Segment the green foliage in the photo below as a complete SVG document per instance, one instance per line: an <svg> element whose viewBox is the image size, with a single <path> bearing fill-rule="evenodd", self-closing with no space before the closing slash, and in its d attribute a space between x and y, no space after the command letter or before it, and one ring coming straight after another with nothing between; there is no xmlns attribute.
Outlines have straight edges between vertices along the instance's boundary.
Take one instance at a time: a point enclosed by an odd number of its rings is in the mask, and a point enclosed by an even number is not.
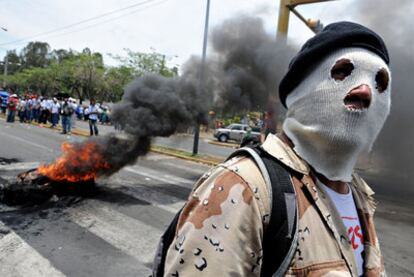
<svg viewBox="0 0 414 277"><path fill-rule="evenodd" d="M29 42L27 46L23 48L22 52L21 50L20 58L22 65L23 68L41 67L44 68L49 64L49 57L50 47L48 43L42 42Z"/></svg>
<svg viewBox="0 0 414 277"><path fill-rule="evenodd" d="M119 100L122 96L125 85L132 81L134 78L134 73L132 69L128 67L124 66L117 67L111 67L106 70L104 78L106 80L103 84L104 86L102 92L102 96L109 101L114 102Z"/></svg>
<svg viewBox="0 0 414 277"><path fill-rule="evenodd" d="M17 55L16 50L9 50L11 51L7 51L6 56L8 56L4 58L4 60L0 65L0 72L3 73L4 71L5 62L6 62L7 60L8 64L7 68L8 74L13 74L21 69L21 64L20 57Z"/></svg>
<svg viewBox="0 0 414 277"><path fill-rule="evenodd" d="M73 50L57 49L58 50L54 50L50 53L50 57L53 62L57 62L60 63L68 59L73 58L74 58L76 54Z"/></svg>
<svg viewBox="0 0 414 277"><path fill-rule="evenodd" d="M165 55L152 51L151 53L135 52L127 48L123 50L125 50L127 54L126 56L114 55L109 55L114 59L121 63L125 67L130 68L135 76L142 76L145 74L150 73L159 74L166 77L172 77L178 75L178 69L175 67L170 69L167 65L167 59Z"/></svg>
<svg viewBox="0 0 414 277"><path fill-rule="evenodd" d="M241 118L239 116L235 116L231 118L226 118L222 120L224 125L227 126L234 123L241 123Z"/></svg>
<svg viewBox="0 0 414 277"><path fill-rule="evenodd" d="M60 49L50 51L49 44L42 42L31 42L17 55L15 50L7 52L10 70L6 80L7 86L16 92L20 90L29 90L50 96L63 91L81 100L95 98L100 101L106 101L115 102L121 99L125 86L135 78L148 73L154 73L168 77L177 76L177 68L171 68L167 66L166 56L155 52L147 53L135 52L126 48L127 56L118 56L110 55L121 64L115 67L108 67L104 65L102 54L97 52L93 52L88 48L83 49L81 53L71 50ZM16 66L11 68L11 63Z"/></svg>
<svg viewBox="0 0 414 277"><path fill-rule="evenodd" d="M234 116L233 118L233 122L231 123L241 123L241 118L238 116Z"/></svg>

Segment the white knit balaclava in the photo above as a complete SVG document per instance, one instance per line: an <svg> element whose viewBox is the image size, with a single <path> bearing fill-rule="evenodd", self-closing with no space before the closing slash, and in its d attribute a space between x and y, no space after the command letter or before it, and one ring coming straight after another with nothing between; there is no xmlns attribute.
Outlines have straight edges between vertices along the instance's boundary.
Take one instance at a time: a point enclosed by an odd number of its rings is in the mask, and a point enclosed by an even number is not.
<svg viewBox="0 0 414 277"><path fill-rule="evenodd" d="M331 53L310 71L308 76L290 93L286 100L288 110L283 126L284 131L294 144L294 150L318 172L330 180L347 182L351 181L354 167L361 152L370 150L390 111L390 102L391 78L390 71L387 65L378 55L363 48L343 48ZM363 85L368 86L371 92L370 100L351 96L350 92Z"/></svg>

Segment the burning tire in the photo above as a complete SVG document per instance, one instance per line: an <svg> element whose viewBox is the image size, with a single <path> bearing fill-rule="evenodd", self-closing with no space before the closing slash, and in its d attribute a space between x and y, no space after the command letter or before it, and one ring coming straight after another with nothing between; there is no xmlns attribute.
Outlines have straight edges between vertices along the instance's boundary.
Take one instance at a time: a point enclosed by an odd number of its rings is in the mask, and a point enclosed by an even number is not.
<svg viewBox="0 0 414 277"><path fill-rule="evenodd" d="M34 205L43 203L49 200L53 195L62 196L68 196L72 195L83 196L91 196L97 192L97 188L93 179L79 182L57 181L52 180L49 178L38 173L37 169L33 169L18 175L15 181L0 185L0 202L11 206L18 205Z"/></svg>

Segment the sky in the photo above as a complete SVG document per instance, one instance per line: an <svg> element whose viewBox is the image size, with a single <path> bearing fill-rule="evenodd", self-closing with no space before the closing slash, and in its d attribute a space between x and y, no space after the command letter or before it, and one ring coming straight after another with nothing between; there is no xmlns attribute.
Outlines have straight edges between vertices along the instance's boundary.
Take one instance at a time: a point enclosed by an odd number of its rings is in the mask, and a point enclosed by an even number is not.
<svg viewBox="0 0 414 277"><path fill-rule="evenodd" d="M69 48L80 51L86 47L103 54L105 63L110 64L116 63L106 53L123 55L125 47L135 51L149 52L151 49L169 56L171 65L181 65L192 55L200 55L202 48L206 0L73 0L69 1L59 0L0 0L4 11L0 20L0 27L6 28L7 32L0 29L0 60L4 57L7 50L14 49L18 52L30 41L43 41L48 42L52 49ZM275 35L279 5L279 1L261 0L211 0L210 19L210 29L219 24L224 20L244 13L261 17L264 21L269 34ZM345 11L355 0L337 0L323 3L299 6L298 10L307 18L319 18L325 25L338 20L347 20L352 19ZM301 44L314 34L292 14L289 29L289 41ZM86 22L57 31L53 31L81 21ZM120 9L124 10L111 13Z"/></svg>

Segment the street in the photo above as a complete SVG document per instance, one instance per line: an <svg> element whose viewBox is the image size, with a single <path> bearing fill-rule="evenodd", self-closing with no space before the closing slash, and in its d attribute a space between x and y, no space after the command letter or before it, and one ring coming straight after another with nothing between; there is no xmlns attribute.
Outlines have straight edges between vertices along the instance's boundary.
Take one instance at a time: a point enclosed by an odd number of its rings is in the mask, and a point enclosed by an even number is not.
<svg viewBox="0 0 414 277"><path fill-rule="evenodd" d="M184 203L194 183L209 167L204 165L179 159L169 156L151 153L134 164L124 168L118 173L106 179L98 179L99 193L89 198L68 198L56 199L40 206L17 209L0 204L0 276L148 276L157 242L160 236L174 215ZM86 139L79 136L64 136L54 130L21 123L8 124L0 118L0 157L17 160L0 166L0 179L13 179L18 173L37 167L40 163L52 162L60 153L60 146L63 141L76 141ZM414 228L413 203L399 202L398 198L388 194L376 195L379 202L376 217L376 223L385 259L385 264L389 276L414 276L414 236ZM191 149L191 137L176 136L172 138L161 138L156 140L157 144L187 150ZM221 157L225 157L234 150L230 148L211 145L201 138L200 152ZM102 127L102 134L110 131L111 127Z"/></svg>

